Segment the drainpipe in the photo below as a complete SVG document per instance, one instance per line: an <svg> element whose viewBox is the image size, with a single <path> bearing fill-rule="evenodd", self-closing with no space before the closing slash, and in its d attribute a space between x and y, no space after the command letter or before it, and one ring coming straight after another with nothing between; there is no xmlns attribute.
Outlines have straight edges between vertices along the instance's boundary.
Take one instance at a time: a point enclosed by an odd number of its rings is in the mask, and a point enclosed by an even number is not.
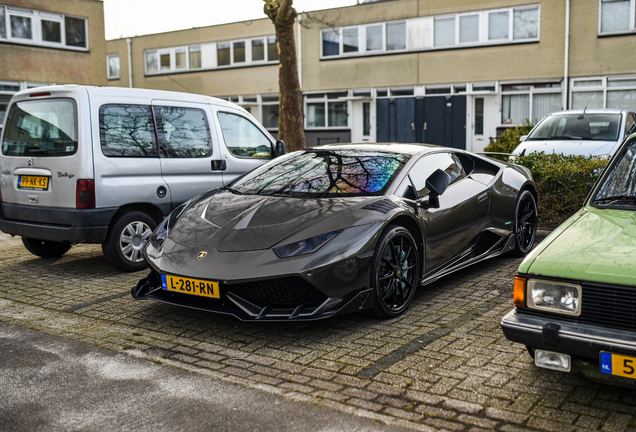
<svg viewBox="0 0 636 432"><path fill-rule="evenodd" d="M132 61L131 46L132 42L131 38L127 38L126 40L127 44L128 58L128 67L129 83L129 87L132 88L133 87L132 72Z"/></svg>
<svg viewBox="0 0 636 432"><path fill-rule="evenodd" d="M566 0L565 33L565 45L564 68L564 80L563 99L562 104L564 110L568 109L568 103L569 81L569 48L570 26L570 0Z"/></svg>
<svg viewBox="0 0 636 432"><path fill-rule="evenodd" d="M302 38L301 36L302 32L302 28L301 23L302 14L299 14L297 18L298 18L298 57L298 69L299 85L301 92L302 90Z"/></svg>

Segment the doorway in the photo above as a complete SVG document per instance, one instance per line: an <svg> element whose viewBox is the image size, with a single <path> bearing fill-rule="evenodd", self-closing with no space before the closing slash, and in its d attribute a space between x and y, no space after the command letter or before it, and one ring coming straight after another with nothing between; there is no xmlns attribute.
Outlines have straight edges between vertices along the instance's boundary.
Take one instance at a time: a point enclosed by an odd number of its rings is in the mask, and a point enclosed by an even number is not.
<svg viewBox="0 0 636 432"><path fill-rule="evenodd" d="M351 140L353 143L372 142L376 142L376 130L375 107L372 99L366 100L356 100L352 101L352 121Z"/></svg>
<svg viewBox="0 0 636 432"><path fill-rule="evenodd" d="M489 144L490 138L496 136L496 129L498 121L499 110L496 101L496 95L475 95L471 97L469 117L470 129L469 138L471 147L468 149L474 152L483 152L485 147Z"/></svg>

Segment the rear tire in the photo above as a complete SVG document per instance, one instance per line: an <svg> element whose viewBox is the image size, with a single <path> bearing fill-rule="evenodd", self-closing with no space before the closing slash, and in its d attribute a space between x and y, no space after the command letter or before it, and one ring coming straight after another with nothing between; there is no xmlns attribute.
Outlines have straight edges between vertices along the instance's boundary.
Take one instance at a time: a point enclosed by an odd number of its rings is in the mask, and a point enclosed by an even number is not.
<svg viewBox="0 0 636 432"><path fill-rule="evenodd" d="M147 264L143 258L142 252L144 247L157 225L155 221L147 214L140 211L132 211L123 213L116 217L109 228L105 241L102 245L103 254L107 262L114 267L119 270L127 272L133 272L142 270L146 268Z"/></svg>
<svg viewBox="0 0 636 432"><path fill-rule="evenodd" d="M30 253L43 258L50 258L62 256L64 254L73 246L69 243L65 243L53 241L33 239L31 238L22 237L22 241L25 247Z"/></svg>
<svg viewBox="0 0 636 432"><path fill-rule="evenodd" d="M371 286L374 292L374 306L372 313L377 316L384 318L394 318L402 314L409 306L420 283L420 259L415 240L409 231L401 226L392 225L387 227L380 237L376 245L371 267Z"/></svg>
<svg viewBox="0 0 636 432"><path fill-rule="evenodd" d="M535 243L538 219L537 212L537 205L534 197L531 192L527 190L523 190L518 197L515 209L515 247L511 252L511 254L518 257L522 257L531 251Z"/></svg>

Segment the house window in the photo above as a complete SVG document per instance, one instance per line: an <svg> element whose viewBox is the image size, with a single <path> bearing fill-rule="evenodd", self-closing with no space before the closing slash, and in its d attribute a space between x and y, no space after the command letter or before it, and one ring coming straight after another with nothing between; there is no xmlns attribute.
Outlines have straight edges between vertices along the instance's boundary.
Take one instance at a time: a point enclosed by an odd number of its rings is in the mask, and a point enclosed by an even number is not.
<svg viewBox="0 0 636 432"><path fill-rule="evenodd" d="M222 43L217 43L217 66L226 66L231 64L231 58L230 43L226 42Z"/></svg>
<svg viewBox="0 0 636 432"><path fill-rule="evenodd" d="M552 83L529 85L502 85L502 124L523 124L527 122L535 124L549 113L562 110L562 99L561 84L557 82Z"/></svg>
<svg viewBox="0 0 636 432"><path fill-rule="evenodd" d="M107 71L108 75L108 79L120 79L120 61L119 54L112 54L107 56L107 64L108 68Z"/></svg>
<svg viewBox="0 0 636 432"><path fill-rule="evenodd" d="M146 73L149 74L158 73L159 71L158 60L158 54L155 50L150 52L146 52Z"/></svg>
<svg viewBox="0 0 636 432"><path fill-rule="evenodd" d="M370 26L366 26L366 51L377 51L383 49L383 25L372 25Z"/></svg>
<svg viewBox="0 0 636 432"><path fill-rule="evenodd" d="M340 54L339 36L338 32L332 29L322 30L322 44L323 56L335 56Z"/></svg>
<svg viewBox="0 0 636 432"><path fill-rule="evenodd" d="M192 46L188 48L189 58L189 65L190 69L199 69L202 67L201 56L201 47L199 46Z"/></svg>
<svg viewBox="0 0 636 432"><path fill-rule="evenodd" d="M359 41L358 34L358 27L354 28L342 29L343 35L343 52L345 53L358 52Z"/></svg>
<svg viewBox="0 0 636 432"><path fill-rule="evenodd" d="M87 48L87 37L86 20L81 18L75 18L67 16L65 18L65 27L66 45L76 47L83 48Z"/></svg>
<svg viewBox="0 0 636 432"><path fill-rule="evenodd" d="M233 63L245 63L246 59L245 46L245 41L236 41L234 42L233 43Z"/></svg>
<svg viewBox="0 0 636 432"><path fill-rule="evenodd" d="M265 45L263 39L253 39L251 42L252 61L265 61Z"/></svg>
<svg viewBox="0 0 636 432"><path fill-rule="evenodd" d="M514 9L513 32L513 40L534 39L538 38L538 8L531 8L527 9Z"/></svg>
<svg viewBox="0 0 636 432"><path fill-rule="evenodd" d="M275 36L269 36L267 37L268 49L268 57L267 61L270 62L275 61L279 61L279 55L277 43L276 38Z"/></svg>
<svg viewBox="0 0 636 432"><path fill-rule="evenodd" d="M187 51L186 47L175 48L175 69L186 69L187 67Z"/></svg>
<svg viewBox="0 0 636 432"><path fill-rule="evenodd" d="M455 17L449 17L447 18L436 18L434 28L434 46L438 47L441 46L450 46L455 44Z"/></svg>
<svg viewBox="0 0 636 432"><path fill-rule="evenodd" d="M571 105L572 109L599 108L611 108L636 110L636 76L626 77L607 77L588 79L572 79Z"/></svg>
<svg viewBox="0 0 636 432"><path fill-rule="evenodd" d="M7 40L15 43L86 51L88 48L87 19L40 11L0 5L0 40Z"/></svg>
<svg viewBox="0 0 636 432"><path fill-rule="evenodd" d="M505 11L501 12L492 12L488 14L488 40L505 40L509 39L509 11Z"/></svg>
<svg viewBox="0 0 636 432"><path fill-rule="evenodd" d="M600 33L612 33L633 31L635 26L634 23L634 17L633 8L634 0L601 0L600 10L601 14L600 23Z"/></svg>
<svg viewBox="0 0 636 432"><path fill-rule="evenodd" d="M464 15L459 17L459 43L472 43L479 42L479 14L472 14L470 15Z"/></svg>
<svg viewBox="0 0 636 432"><path fill-rule="evenodd" d="M387 23L386 28L387 39L386 46L387 51L400 50L406 49L406 26L405 22L400 22L396 23Z"/></svg>
<svg viewBox="0 0 636 432"><path fill-rule="evenodd" d="M261 116L263 126L268 129L278 129L279 125L279 95L264 95L261 97L262 103L261 112Z"/></svg>
<svg viewBox="0 0 636 432"><path fill-rule="evenodd" d="M170 50L163 50L159 52L160 71L168 71L172 68L171 61L171 55Z"/></svg>
<svg viewBox="0 0 636 432"><path fill-rule="evenodd" d="M307 94L305 98L306 128L343 128L348 126L348 102L339 99L347 96L348 92L337 92L339 93L319 94Z"/></svg>

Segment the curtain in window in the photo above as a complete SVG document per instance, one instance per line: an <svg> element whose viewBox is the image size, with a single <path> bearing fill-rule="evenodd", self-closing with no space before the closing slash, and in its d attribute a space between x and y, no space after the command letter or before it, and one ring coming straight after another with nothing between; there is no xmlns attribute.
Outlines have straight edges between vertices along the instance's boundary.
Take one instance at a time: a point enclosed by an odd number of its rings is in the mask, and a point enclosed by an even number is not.
<svg viewBox="0 0 636 432"><path fill-rule="evenodd" d="M318 103L307 103L307 127L325 127L325 102L320 102Z"/></svg>
<svg viewBox="0 0 636 432"><path fill-rule="evenodd" d="M434 46L451 46L455 44L455 20L454 16L449 18L435 19L434 24Z"/></svg>
<svg viewBox="0 0 636 432"><path fill-rule="evenodd" d="M630 0L611 1L605 0L601 4L601 32L612 32L629 30L630 14Z"/></svg>
<svg viewBox="0 0 636 432"><path fill-rule="evenodd" d="M619 91L607 91L607 108L631 109L632 111L636 111L636 90L623 90Z"/></svg>
<svg viewBox="0 0 636 432"><path fill-rule="evenodd" d="M477 42L479 41L479 15L468 15L466 16L461 16L459 20L460 24L459 41L460 43Z"/></svg>
<svg viewBox="0 0 636 432"><path fill-rule="evenodd" d="M561 93L550 93L548 94L534 94L533 96L532 109L533 107L532 123L535 124L544 117L550 113L562 110L561 100L562 96Z"/></svg>
<svg viewBox="0 0 636 432"><path fill-rule="evenodd" d="M530 94L521 94L519 95L504 95L502 98L502 123L507 124L524 124L530 117Z"/></svg>
<svg viewBox="0 0 636 432"><path fill-rule="evenodd" d="M599 108L604 108L603 99L603 91L591 91L589 92L572 92L572 109Z"/></svg>

